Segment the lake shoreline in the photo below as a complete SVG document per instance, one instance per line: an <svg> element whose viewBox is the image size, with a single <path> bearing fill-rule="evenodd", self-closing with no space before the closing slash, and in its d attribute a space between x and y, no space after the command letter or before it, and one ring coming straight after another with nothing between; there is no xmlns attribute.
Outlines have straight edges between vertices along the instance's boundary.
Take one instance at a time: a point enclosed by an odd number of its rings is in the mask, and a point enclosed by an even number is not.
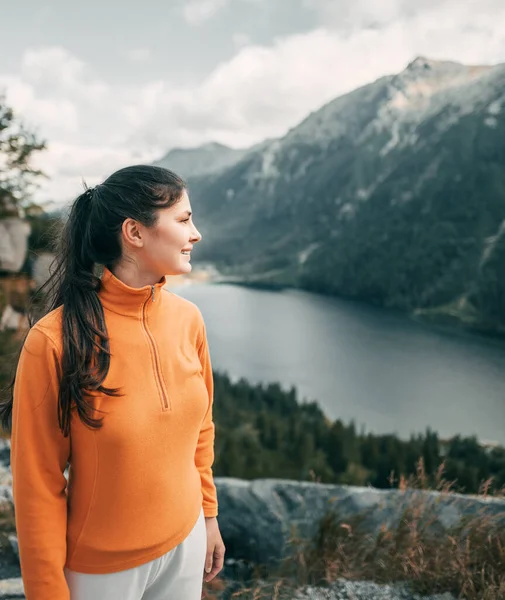
<svg viewBox="0 0 505 600"><path fill-rule="evenodd" d="M248 280L238 276L227 276L220 274L213 266L201 268L195 268L193 272L187 275L171 276L167 279L167 290L173 289L196 284L221 285L232 285L251 289L278 292L293 290L300 291L325 298L331 298L352 304L382 311L386 314L390 314L402 317L409 321L414 322L430 330L445 334L459 336L470 339L476 338L501 344L505 342L505 330L487 328L475 323L469 323L463 315L439 309L416 309L410 312L397 308L371 303L363 299L349 298L345 296L313 291L297 286L258 280Z"/></svg>
<svg viewBox="0 0 505 600"><path fill-rule="evenodd" d="M206 322L215 370L229 374L232 379L243 378L252 383L278 382L284 389L295 388L301 403L315 400L329 420L339 419L344 423L354 422L377 435L390 434L406 439L430 428L445 440L458 434L485 442L505 444L505 404L502 399L505 382L505 345L501 339L439 324L427 323L401 311L285 287L282 291L261 289L248 285L219 281L207 276L177 286L172 283L173 292L193 302L200 308Z"/></svg>

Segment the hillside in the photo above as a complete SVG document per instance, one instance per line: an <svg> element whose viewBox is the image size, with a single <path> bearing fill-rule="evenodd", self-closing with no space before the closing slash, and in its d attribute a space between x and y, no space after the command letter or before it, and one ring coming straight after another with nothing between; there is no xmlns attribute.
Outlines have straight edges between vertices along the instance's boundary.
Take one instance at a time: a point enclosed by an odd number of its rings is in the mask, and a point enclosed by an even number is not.
<svg viewBox="0 0 505 600"><path fill-rule="evenodd" d="M239 150L231 148L221 144L211 142L195 148L176 148L172 149L160 159L152 164L170 169L184 178L192 176L206 175L219 172L224 169L232 166L242 158L247 152L247 150Z"/></svg>
<svg viewBox="0 0 505 600"><path fill-rule="evenodd" d="M190 190L206 241L195 254L195 258L214 262L224 273L244 281L295 286L428 315L445 315L480 330L505 332L505 283L499 269L505 259L505 66L470 66L418 57L399 74L384 77L336 99L314 112L284 137L253 149L235 164L217 174L189 178Z"/></svg>

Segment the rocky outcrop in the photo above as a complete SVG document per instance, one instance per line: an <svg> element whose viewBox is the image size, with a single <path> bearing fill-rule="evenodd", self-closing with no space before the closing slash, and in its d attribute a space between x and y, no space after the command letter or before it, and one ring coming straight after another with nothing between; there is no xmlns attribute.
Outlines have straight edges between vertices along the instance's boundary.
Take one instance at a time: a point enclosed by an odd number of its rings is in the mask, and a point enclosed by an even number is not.
<svg viewBox="0 0 505 600"><path fill-rule="evenodd" d="M47 252L39 252L34 260L32 268L32 277L35 283L36 288L40 287L46 282L49 277L51 273L51 266L55 258L54 254Z"/></svg>
<svg viewBox="0 0 505 600"><path fill-rule="evenodd" d="M21 578L9 578L7 579L0 580L0 600L25 599L23 583Z"/></svg>
<svg viewBox="0 0 505 600"><path fill-rule="evenodd" d="M0 321L0 331L4 331L8 330L13 331L17 331L26 330L29 325L28 320L26 316L20 312L16 311L11 305L7 304L1 316Z"/></svg>
<svg viewBox="0 0 505 600"><path fill-rule="evenodd" d="M28 245L28 239L31 229L29 224L25 221L16 217L9 217L0 220L0 271L15 272L20 270L24 263L26 256Z"/></svg>
<svg viewBox="0 0 505 600"><path fill-rule="evenodd" d="M368 533L378 533L382 526L395 528L407 507L419 502L426 507L423 513L429 518L433 531L443 532L460 523L463 517L483 512L495 517L505 526L505 500L488 497L478 497L413 490L401 491L272 479L247 481L230 478L216 478L220 510L220 527L229 557L261 564L270 564L286 556L289 550L289 540L295 529L298 536L307 538L313 535L322 517L330 510L335 511L339 518L348 519L360 516L362 529Z"/></svg>
<svg viewBox="0 0 505 600"><path fill-rule="evenodd" d="M450 593L432 595L424 597L412 592L408 585L381 585L371 582L356 582L343 580L339 580L330 587L326 589L314 587L308 587L297 593L293 600L422 600L456 600Z"/></svg>

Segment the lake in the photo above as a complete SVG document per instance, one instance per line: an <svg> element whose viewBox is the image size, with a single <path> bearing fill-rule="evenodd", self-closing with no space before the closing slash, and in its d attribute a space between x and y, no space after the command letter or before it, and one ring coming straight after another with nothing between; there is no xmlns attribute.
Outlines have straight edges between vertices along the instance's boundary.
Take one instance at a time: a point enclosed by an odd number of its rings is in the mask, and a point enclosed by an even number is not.
<svg viewBox="0 0 505 600"><path fill-rule="evenodd" d="M284 387L296 386L300 399L316 400L330 419L353 420L367 430L379 433L395 433L403 437L430 427L445 438L455 434L474 435L484 441L495 441L505 444L505 342L456 332L438 330L413 321L404 315L361 304L295 290L267 291L231 285L197 283L171 288L174 292L194 302L201 310L205 320L214 369L228 373L234 379L243 376L251 382L279 382Z"/></svg>

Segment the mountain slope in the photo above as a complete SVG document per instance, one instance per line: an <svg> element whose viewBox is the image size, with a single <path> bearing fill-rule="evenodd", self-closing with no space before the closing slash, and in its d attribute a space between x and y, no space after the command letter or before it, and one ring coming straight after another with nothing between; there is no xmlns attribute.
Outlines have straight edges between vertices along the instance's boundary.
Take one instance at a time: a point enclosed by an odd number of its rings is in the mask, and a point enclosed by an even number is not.
<svg viewBox="0 0 505 600"><path fill-rule="evenodd" d="M409 310L454 307L477 326L493 329L505 326L505 284L498 268L505 256L503 226L505 218L505 66L466 66L451 62L433 61L419 57L398 75L387 76L334 100L310 116L281 139L270 142L218 175L190 180L190 188L207 239L200 251L201 258L212 260L228 272L267 282L287 284Z"/></svg>
<svg viewBox="0 0 505 600"><path fill-rule="evenodd" d="M215 142L211 142L195 148L175 148L171 150L163 157L152 164L170 169L184 178L215 173L231 166L241 159L247 152L247 150L237 150Z"/></svg>

